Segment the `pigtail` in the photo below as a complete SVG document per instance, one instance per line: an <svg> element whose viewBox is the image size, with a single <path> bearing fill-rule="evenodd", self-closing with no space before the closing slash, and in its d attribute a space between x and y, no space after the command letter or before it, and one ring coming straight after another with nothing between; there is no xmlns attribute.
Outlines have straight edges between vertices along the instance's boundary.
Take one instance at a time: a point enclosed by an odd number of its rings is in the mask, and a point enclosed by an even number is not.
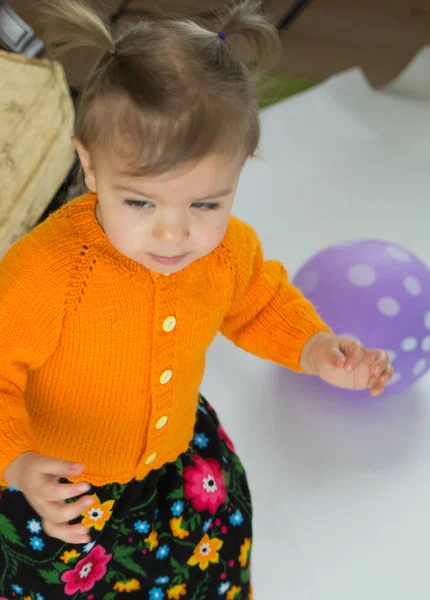
<svg viewBox="0 0 430 600"><path fill-rule="evenodd" d="M41 18L49 23L46 33L48 46L53 56L57 56L74 48L93 47L112 54L116 52L115 44L109 27L97 12L79 0L44 0L40 10Z"/></svg>
<svg viewBox="0 0 430 600"><path fill-rule="evenodd" d="M262 12L262 4L260 0L242 0L233 4L229 12L220 18L220 30L222 41L226 43L242 62L252 71L258 74L266 72L279 58L281 46L278 34L276 29Z"/></svg>

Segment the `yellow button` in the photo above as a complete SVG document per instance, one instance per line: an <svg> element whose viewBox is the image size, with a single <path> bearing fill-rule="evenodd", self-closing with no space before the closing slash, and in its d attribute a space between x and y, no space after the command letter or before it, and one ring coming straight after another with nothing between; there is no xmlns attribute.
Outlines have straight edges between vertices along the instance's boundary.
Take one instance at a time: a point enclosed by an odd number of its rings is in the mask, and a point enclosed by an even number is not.
<svg viewBox="0 0 430 600"><path fill-rule="evenodd" d="M156 458L157 457L157 453L153 453L145 461L147 465L152 463Z"/></svg>
<svg viewBox="0 0 430 600"><path fill-rule="evenodd" d="M172 316L170 316L166 318L163 323L163 329L165 332L169 332L172 331L176 326L176 322L177 324L176 318Z"/></svg>
<svg viewBox="0 0 430 600"><path fill-rule="evenodd" d="M167 370L163 372L160 377L160 382L162 385L167 384L170 380L173 374L171 370Z"/></svg>
<svg viewBox="0 0 430 600"><path fill-rule="evenodd" d="M167 424L168 418L167 416L162 416L158 421L156 425L156 429L161 429Z"/></svg>
<svg viewBox="0 0 430 600"><path fill-rule="evenodd" d="M167 277L170 276L170 275L171 274L167 273L162 274Z"/></svg>

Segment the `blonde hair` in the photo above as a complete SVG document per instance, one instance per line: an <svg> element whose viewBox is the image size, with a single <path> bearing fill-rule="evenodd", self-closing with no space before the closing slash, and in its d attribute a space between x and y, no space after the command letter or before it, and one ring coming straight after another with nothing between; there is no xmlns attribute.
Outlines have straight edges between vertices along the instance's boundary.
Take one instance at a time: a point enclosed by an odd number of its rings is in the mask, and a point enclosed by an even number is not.
<svg viewBox="0 0 430 600"><path fill-rule="evenodd" d="M255 155L260 135L256 86L258 77L277 58L280 44L276 30L267 18L260 13L261 3L257 0L243 0L232 5L226 15L217 15L217 25L212 31L189 18L170 18L154 15L129 26L116 38L102 17L79 0L49 0L45 14L48 24L48 41L52 40L50 33L61 31L62 52L74 47L97 47L102 53L81 92L76 109L75 135L95 161L113 151L116 160L126 165L125 172L134 175L162 173L173 167L201 158L215 151L236 153L241 149L244 158Z"/></svg>

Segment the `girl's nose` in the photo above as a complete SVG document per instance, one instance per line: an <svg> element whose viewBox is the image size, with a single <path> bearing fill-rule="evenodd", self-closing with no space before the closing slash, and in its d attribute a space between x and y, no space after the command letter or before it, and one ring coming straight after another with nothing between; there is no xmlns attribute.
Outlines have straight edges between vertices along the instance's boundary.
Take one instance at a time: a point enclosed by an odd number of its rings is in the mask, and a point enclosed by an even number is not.
<svg viewBox="0 0 430 600"><path fill-rule="evenodd" d="M172 221L160 220L155 225L153 232L153 236L157 241L167 243L178 246L186 239L189 237L189 228L187 222L178 220Z"/></svg>

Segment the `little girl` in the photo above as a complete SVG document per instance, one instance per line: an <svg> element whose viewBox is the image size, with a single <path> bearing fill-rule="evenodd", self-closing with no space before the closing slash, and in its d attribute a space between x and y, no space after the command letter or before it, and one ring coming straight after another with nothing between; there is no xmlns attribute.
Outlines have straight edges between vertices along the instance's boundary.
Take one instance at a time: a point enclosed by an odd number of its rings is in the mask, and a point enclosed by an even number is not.
<svg viewBox="0 0 430 600"><path fill-rule="evenodd" d="M124 29L116 40L95 12L76 1L56 0L50 7L51 30L61 27L67 31L66 46L97 47L102 54L79 99L74 139L89 192L68 204L15 244L0 263L0 479L3 486L0 504L0 595L5 599L57 600L61 598L113 600L129 593L147 600L246 600L252 597L250 570L252 507L244 469L212 406L199 394L207 350L218 331L245 350L295 370L317 375L333 385L381 393L393 372L387 354L331 333L312 307L289 282L281 263L264 260L259 240L251 228L230 214L243 163L254 155L260 138L255 77L278 51L277 34L252 0L235 4L214 32L188 20L151 18Z"/></svg>

